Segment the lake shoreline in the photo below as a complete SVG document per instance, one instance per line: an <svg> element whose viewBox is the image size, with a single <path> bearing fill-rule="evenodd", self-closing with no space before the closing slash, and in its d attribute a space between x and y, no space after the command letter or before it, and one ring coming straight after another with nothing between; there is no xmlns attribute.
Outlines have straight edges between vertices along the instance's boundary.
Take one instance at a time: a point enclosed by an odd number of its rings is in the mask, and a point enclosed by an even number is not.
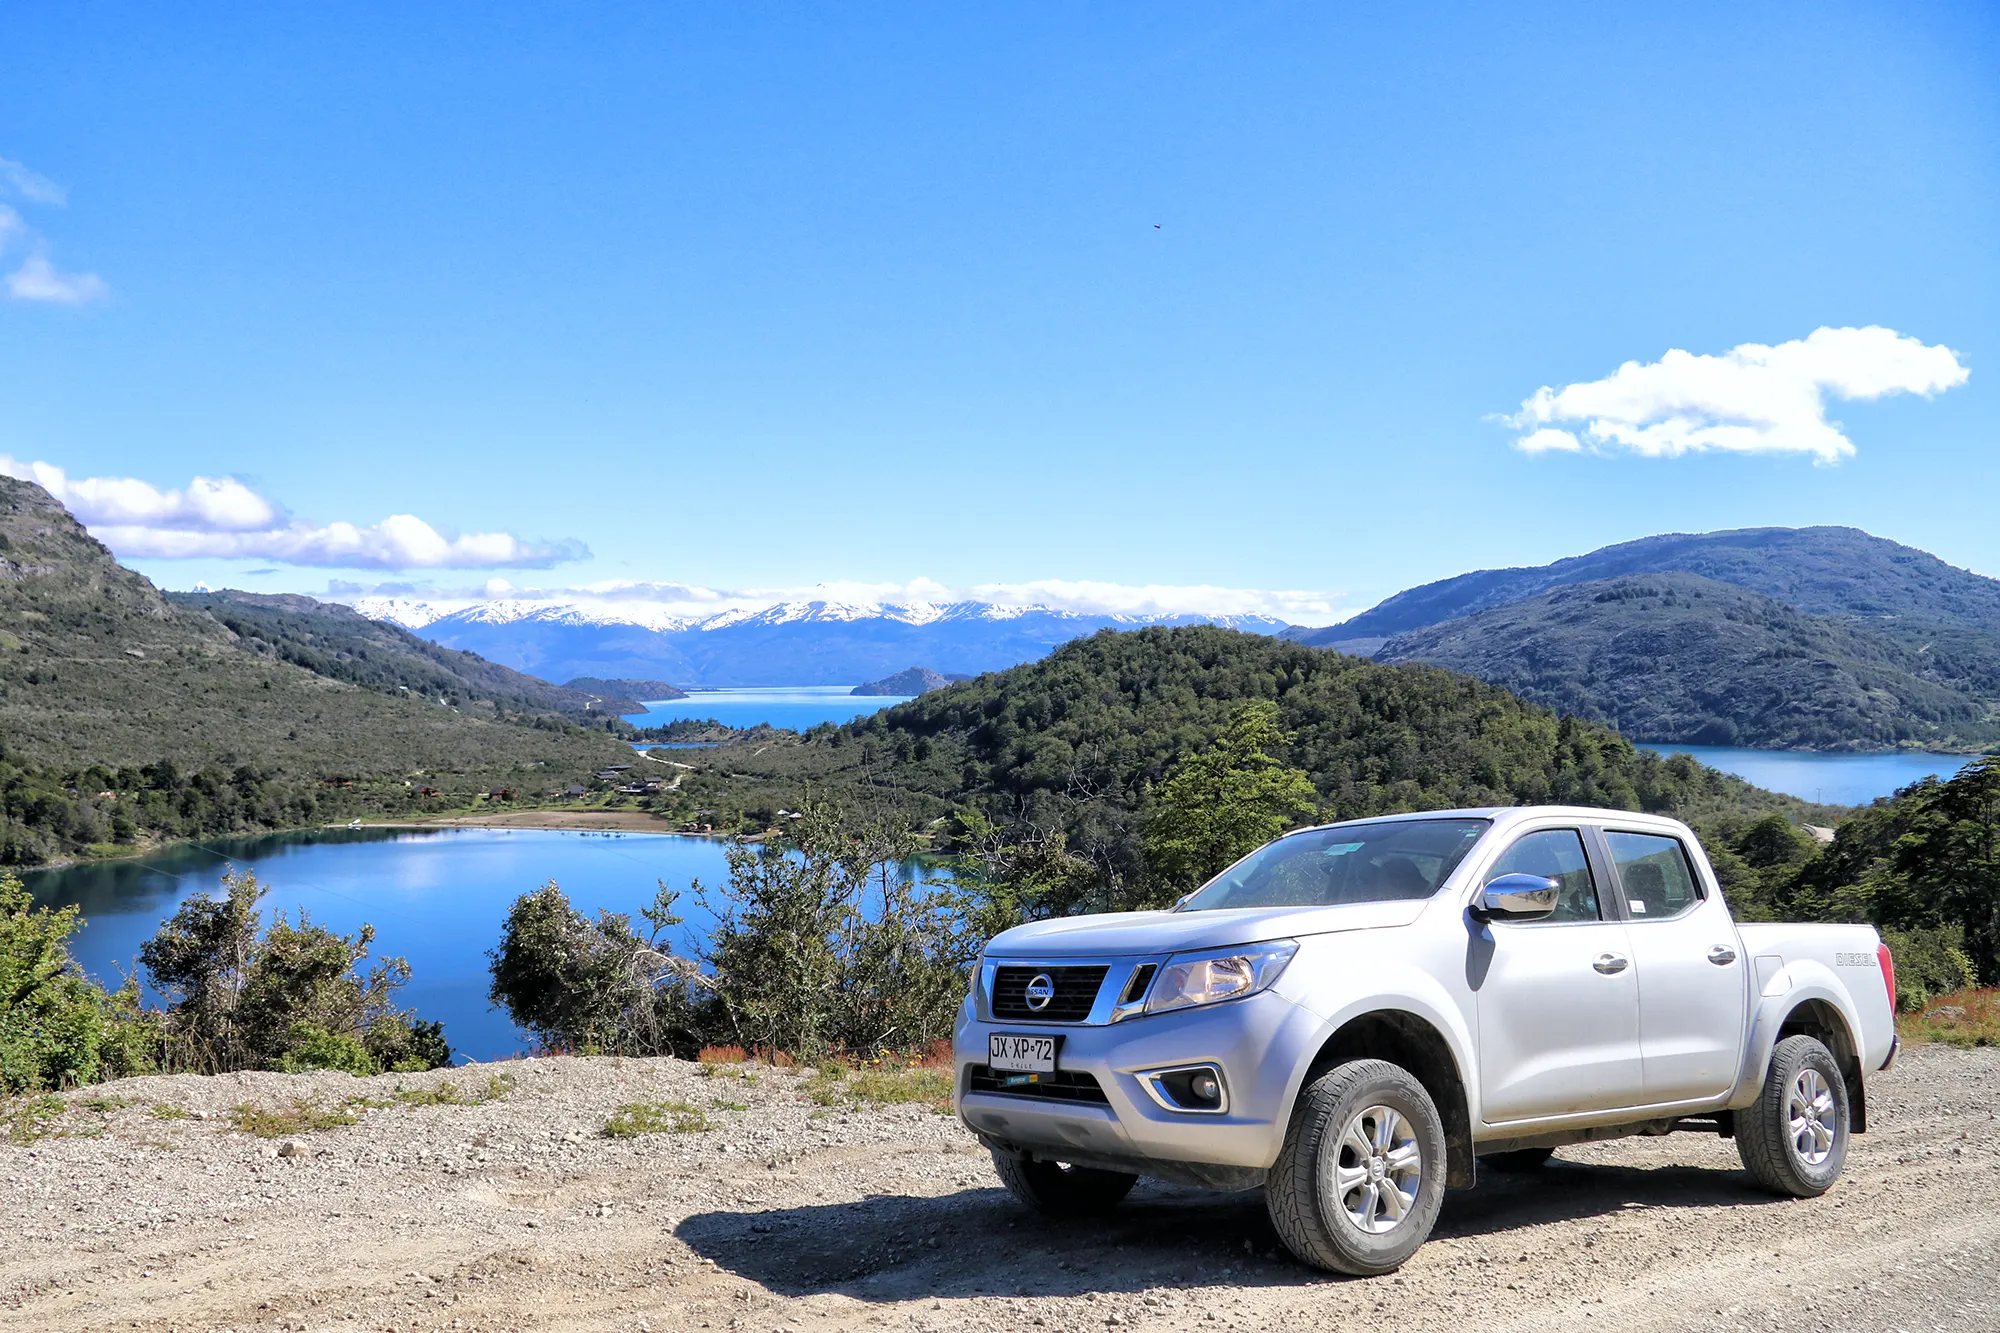
<svg viewBox="0 0 2000 1333"><path fill-rule="evenodd" d="M362 820L352 823L320 826L326 828L509 828L551 831L611 831L716 840L759 841L765 834L737 836L722 832L700 832L671 827L671 821L643 810L586 810L566 811L546 809L388 820Z"/></svg>

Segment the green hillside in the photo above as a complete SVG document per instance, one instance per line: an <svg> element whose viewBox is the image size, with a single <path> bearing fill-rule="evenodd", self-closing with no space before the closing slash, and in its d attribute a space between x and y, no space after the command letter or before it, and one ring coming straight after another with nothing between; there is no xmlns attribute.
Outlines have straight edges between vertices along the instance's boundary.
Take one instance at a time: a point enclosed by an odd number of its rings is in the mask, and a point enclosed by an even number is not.
<svg viewBox="0 0 2000 1333"><path fill-rule="evenodd" d="M1390 638L1375 655L1384 662L1425 662L1476 676L1557 711L1614 724L1632 740L1805 748L1881 748L1907 742L1963 748L2000 738L1993 707L1948 676L1941 681L1933 657L1862 621L1803 613L1781 601L1694 574L1645 574L1569 585Z"/></svg>
<svg viewBox="0 0 2000 1333"><path fill-rule="evenodd" d="M1291 739L1278 757L1309 773L1327 819L1403 810L1552 801L1672 812L1709 822L1804 806L1680 758L1662 761L1597 723L1563 718L1480 681L1432 667L1382 664L1210 626L1103 633L1065 645L1041 661L956 684L840 728L823 726L798 739L767 731L712 751L686 753L694 769L661 807L690 818L699 806L719 821L745 813L753 823L795 799L805 785L844 802L895 810L917 825L970 809L1014 830L1060 830L1114 880L1139 876L1138 833L1152 788L1177 760L1214 742L1237 703L1273 699Z"/></svg>
<svg viewBox="0 0 2000 1333"><path fill-rule="evenodd" d="M464 799L492 784L536 789L569 781L630 752L610 735L546 712L516 715L489 699L442 705L435 698L369 688L283 660L273 644L252 645L204 610L170 601L141 576L122 567L47 493L31 483L0 477L0 857L30 861L123 831L129 836L199 830L276 825L345 810L393 811ZM153 811L143 819L112 817L126 810Z"/></svg>
<svg viewBox="0 0 2000 1333"><path fill-rule="evenodd" d="M165 593L168 602L209 613L253 652L304 667L316 674L388 693L411 693L458 708L483 705L506 712L554 712L585 722L640 710L638 686L649 682L579 680L562 687L487 660L478 654L442 647L395 625L370 619L349 607L294 594L262 594L222 589L215 592Z"/></svg>

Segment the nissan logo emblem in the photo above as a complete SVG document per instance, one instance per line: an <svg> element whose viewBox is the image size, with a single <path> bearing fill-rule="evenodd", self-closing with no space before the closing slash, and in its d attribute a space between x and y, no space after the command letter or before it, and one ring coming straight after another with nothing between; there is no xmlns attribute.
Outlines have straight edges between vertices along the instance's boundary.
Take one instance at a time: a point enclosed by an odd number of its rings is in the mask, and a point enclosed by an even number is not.
<svg viewBox="0 0 2000 1333"><path fill-rule="evenodd" d="M1046 1008L1054 998L1055 990L1053 979L1047 973L1041 973L1030 979L1024 990L1024 1001L1031 1010L1040 1011Z"/></svg>

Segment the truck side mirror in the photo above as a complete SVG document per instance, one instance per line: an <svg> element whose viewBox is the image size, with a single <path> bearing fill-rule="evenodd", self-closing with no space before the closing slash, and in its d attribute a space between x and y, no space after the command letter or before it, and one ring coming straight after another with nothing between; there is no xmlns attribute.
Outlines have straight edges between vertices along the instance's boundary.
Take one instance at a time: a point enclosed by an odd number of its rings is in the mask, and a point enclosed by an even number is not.
<svg viewBox="0 0 2000 1333"><path fill-rule="evenodd" d="M1482 921L1535 921L1550 917L1557 908L1561 890L1560 882L1553 878L1521 873L1511 873L1498 876L1486 884L1471 911L1475 919Z"/></svg>

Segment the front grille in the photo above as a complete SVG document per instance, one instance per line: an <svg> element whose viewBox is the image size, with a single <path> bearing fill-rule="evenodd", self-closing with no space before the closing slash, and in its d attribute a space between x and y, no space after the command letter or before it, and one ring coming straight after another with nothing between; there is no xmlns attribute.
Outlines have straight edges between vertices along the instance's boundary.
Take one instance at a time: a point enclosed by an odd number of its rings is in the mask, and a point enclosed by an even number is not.
<svg viewBox="0 0 2000 1333"><path fill-rule="evenodd" d="M993 1070L984 1064L968 1067L967 1092L1006 1095L1056 1101L1107 1104L1108 1100L1094 1076L1084 1072L1059 1070L1050 1073L1016 1074Z"/></svg>
<svg viewBox="0 0 2000 1333"><path fill-rule="evenodd" d="M1089 1016L1108 969L1107 965L1086 966L1001 966L996 969L991 1012L999 1019L1047 1022L1080 1022ZM1025 993L1030 983L1037 976L1047 976L1053 985L1054 995L1045 1008L1030 1008Z"/></svg>

